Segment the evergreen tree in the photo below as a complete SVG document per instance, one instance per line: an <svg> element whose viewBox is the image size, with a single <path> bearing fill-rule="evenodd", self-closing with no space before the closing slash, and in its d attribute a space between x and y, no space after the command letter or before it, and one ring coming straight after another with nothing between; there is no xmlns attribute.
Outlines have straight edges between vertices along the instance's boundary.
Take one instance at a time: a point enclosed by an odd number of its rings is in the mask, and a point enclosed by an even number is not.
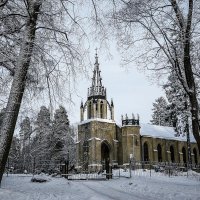
<svg viewBox="0 0 200 200"><path fill-rule="evenodd" d="M36 165L37 168L37 165L43 166L43 170L48 170L48 167L47 167L50 163L52 148L52 144L51 144L53 139L52 136L52 122L51 122L49 109L48 109L44 106L42 106L39 111L35 124L36 126L35 131L36 129L36 134L32 141L31 148L32 156L35 157Z"/></svg>
<svg viewBox="0 0 200 200"><path fill-rule="evenodd" d="M21 167L20 165L22 164L19 162L20 158L20 142L19 138L18 138L15 136L14 135L12 142L11 147L8 158L7 164L7 168L12 172L12 171L15 172L19 172L19 170Z"/></svg>
<svg viewBox="0 0 200 200"><path fill-rule="evenodd" d="M153 102L153 107L152 112L153 110L152 120L150 122L155 125L166 126L170 126L171 124L169 111L168 111L169 109L168 104L164 97L160 97L154 101L156 102L154 104Z"/></svg>
<svg viewBox="0 0 200 200"><path fill-rule="evenodd" d="M71 128L69 126L69 122L67 113L64 107L62 106L60 106L55 112L53 124L53 128L54 146L54 154L53 152L54 159L68 160L69 158L69 162L72 163L74 162L75 152L75 145L73 137L73 132Z"/></svg>
<svg viewBox="0 0 200 200"><path fill-rule="evenodd" d="M20 133L19 131L20 135L21 145L21 149L22 149L27 145L28 145L30 141L28 140L30 140L30 136L32 129L29 117L27 117L21 122L20 127Z"/></svg>
<svg viewBox="0 0 200 200"><path fill-rule="evenodd" d="M32 131L31 123L29 117L27 117L21 122L20 127L20 133L19 131L20 137L20 160L21 168L20 166L22 173L25 169L26 170L30 171L31 167L31 163L30 146L30 138Z"/></svg>
<svg viewBox="0 0 200 200"><path fill-rule="evenodd" d="M178 135L179 135L186 132L185 127L186 129L187 117L191 117L188 110L189 110L188 101L187 96L180 82L176 76L174 72L172 72L168 79L167 83L165 84L163 88L165 89L166 96L169 102L169 106L172 120L173 120L173 126Z"/></svg>

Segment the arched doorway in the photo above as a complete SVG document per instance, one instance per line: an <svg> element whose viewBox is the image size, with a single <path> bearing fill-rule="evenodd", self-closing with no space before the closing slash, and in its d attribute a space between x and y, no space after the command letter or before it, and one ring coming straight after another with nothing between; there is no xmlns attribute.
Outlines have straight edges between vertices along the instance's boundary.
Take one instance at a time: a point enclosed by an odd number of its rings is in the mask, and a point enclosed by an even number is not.
<svg viewBox="0 0 200 200"><path fill-rule="evenodd" d="M143 146L143 155L144 161L149 161L149 156L148 145L146 141Z"/></svg>
<svg viewBox="0 0 200 200"><path fill-rule="evenodd" d="M101 147L101 161L103 166L103 170L104 169L108 170L106 169L109 168L110 156L110 149L109 145L107 141L103 141L105 142L102 142Z"/></svg>
<svg viewBox="0 0 200 200"><path fill-rule="evenodd" d="M183 163L186 163L187 162L186 157L186 151L185 147L182 148L183 158Z"/></svg>
<svg viewBox="0 0 200 200"><path fill-rule="evenodd" d="M159 143L157 147L158 157L158 162L162 162L162 148L160 144Z"/></svg>
<svg viewBox="0 0 200 200"><path fill-rule="evenodd" d="M170 146L171 157L171 161L172 163L175 162L174 148L173 146Z"/></svg>
<svg viewBox="0 0 200 200"><path fill-rule="evenodd" d="M197 151L195 147L193 150L194 157L194 161L196 165L198 164Z"/></svg>

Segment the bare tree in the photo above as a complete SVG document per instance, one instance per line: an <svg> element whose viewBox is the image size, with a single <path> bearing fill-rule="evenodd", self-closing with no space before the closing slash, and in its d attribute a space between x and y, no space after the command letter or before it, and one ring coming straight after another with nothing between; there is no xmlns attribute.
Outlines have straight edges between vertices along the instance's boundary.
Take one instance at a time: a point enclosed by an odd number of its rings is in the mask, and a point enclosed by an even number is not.
<svg viewBox="0 0 200 200"><path fill-rule="evenodd" d="M9 93L5 113L0 132L0 182L1 182L13 135L21 103L27 84L34 84L34 88L38 88L38 84L44 87L44 79L48 89L52 85L61 85L63 77L61 72L64 71L69 75L65 79L77 74L75 66L77 66L77 70L80 70L83 65L82 53L83 49L82 41L85 36L85 33L78 22L82 19L76 15L77 8L75 7L76 1L58 0L15 0L11 1L7 1L4 1L0 4L2 12L0 14L1 21L0 42L1 47L0 54L0 65L3 69L1 72L2 84L6 77L12 76L8 85ZM58 91L58 87L54 89Z"/></svg>
<svg viewBox="0 0 200 200"><path fill-rule="evenodd" d="M132 0L126 1L122 0L120 1L115 1L115 7L114 12L112 15L119 40L119 46L126 54L125 60L128 64L136 60L138 65L142 66L148 69L153 70L159 75L169 73L175 71L176 75L185 91L189 99L193 134L197 142L200 151L200 142L199 111L199 104L197 99L198 95L197 91L199 76L199 57L197 56L199 51L199 22L200 16L199 12L200 4L198 0L183 0L179 1L175 0L150 0L146 1L138 0ZM139 51L129 51L133 46Z"/></svg>

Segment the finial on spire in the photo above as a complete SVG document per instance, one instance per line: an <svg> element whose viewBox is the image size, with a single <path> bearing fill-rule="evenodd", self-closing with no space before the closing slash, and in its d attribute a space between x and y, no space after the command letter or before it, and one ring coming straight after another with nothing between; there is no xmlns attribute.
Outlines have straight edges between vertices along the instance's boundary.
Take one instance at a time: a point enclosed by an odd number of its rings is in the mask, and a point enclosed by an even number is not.
<svg viewBox="0 0 200 200"><path fill-rule="evenodd" d="M95 48L96 54L97 57L97 50L99 49Z"/></svg>
<svg viewBox="0 0 200 200"><path fill-rule="evenodd" d="M98 64L98 56L97 51L98 49L96 47L95 52L96 50L95 57L95 64Z"/></svg>

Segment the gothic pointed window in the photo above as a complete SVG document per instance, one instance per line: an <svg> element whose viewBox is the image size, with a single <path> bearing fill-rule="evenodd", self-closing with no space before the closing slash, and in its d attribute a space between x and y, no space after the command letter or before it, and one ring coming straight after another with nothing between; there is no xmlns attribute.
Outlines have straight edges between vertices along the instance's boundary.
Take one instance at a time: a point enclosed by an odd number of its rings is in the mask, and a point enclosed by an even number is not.
<svg viewBox="0 0 200 200"><path fill-rule="evenodd" d="M91 117L91 101L88 106L88 119L92 118Z"/></svg>
<svg viewBox="0 0 200 200"><path fill-rule="evenodd" d="M170 146L171 158L171 162L175 162L174 148L173 146Z"/></svg>
<svg viewBox="0 0 200 200"><path fill-rule="evenodd" d="M149 161L149 156L148 145L146 141L143 146L143 155L144 161Z"/></svg>
<svg viewBox="0 0 200 200"><path fill-rule="evenodd" d="M198 164L197 151L195 147L193 150L194 157L194 161L196 165Z"/></svg>
<svg viewBox="0 0 200 200"><path fill-rule="evenodd" d="M103 118L103 101L101 101L100 106L100 118Z"/></svg>
<svg viewBox="0 0 200 200"><path fill-rule="evenodd" d="M158 162L162 162L162 148L160 144L159 143L157 147L158 157Z"/></svg>
<svg viewBox="0 0 200 200"><path fill-rule="evenodd" d="M186 163L187 162L186 157L186 150L184 146L182 149L183 159L183 163Z"/></svg>

